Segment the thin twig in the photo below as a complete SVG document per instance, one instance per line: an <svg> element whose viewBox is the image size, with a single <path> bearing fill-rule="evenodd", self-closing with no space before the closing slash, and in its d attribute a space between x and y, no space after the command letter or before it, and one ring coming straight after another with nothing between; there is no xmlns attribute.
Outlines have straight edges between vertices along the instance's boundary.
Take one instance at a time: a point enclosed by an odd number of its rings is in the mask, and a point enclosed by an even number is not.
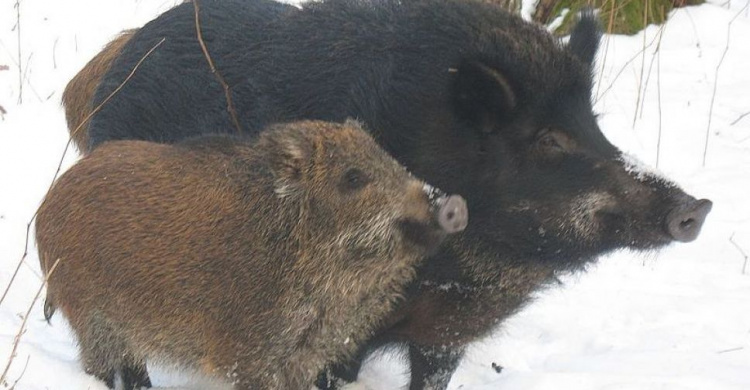
<svg viewBox="0 0 750 390"><path fill-rule="evenodd" d="M242 132L231 96L230 88L222 76L217 70L209 53L203 38L200 25L199 12L199 4L198 0L193 0L195 15L195 24L197 36L200 46L212 72L218 81L223 87L227 104L227 110L238 133L242 133Z"/></svg>
<svg viewBox="0 0 750 390"><path fill-rule="evenodd" d="M739 351L744 349L744 347L736 347L734 348L722 350L715 352L718 354L722 354L732 352Z"/></svg>
<svg viewBox="0 0 750 390"><path fill-rule="evenodd" d="M23 317L20 329L15 337L11 353L6 366L0 378L0 383L5 383L8 372L16 355L19 344L22 336L25 332L28 319L32 310L48 281L50 276L56 269L60 261L58 258L47 273L43 281L35 295L26 313Z"/></svg>
<svg viewBox="0 0 750 390"><path fill-rule="evenodd" d="M742 255L744 257L744 261L742 270L742 274L746 274L746 269L748 261L748 256L740 246L733 240L735 232L730 236L729 240Z"/></svg>
<svg viewBox="0 0 750 390"><path fill-rule="evenodd" d="M750 111L749 111L740 115L737 119L730 123L730 126L734 126L736 124L745 117L749 115L750 115Z"/></svg>
<svg viewBox="0 0 750 390"><path fill-rule="evenodd" d="M657 61L657 89L658 111L659 122L658 123L657 152L656 150L656 168L659 167L662 138L662 110L661 87L661 71L660 73L661 65L661 52L660 47L664 30L665 30L667 24L663 8L661 10L662 14L661 16L664 21L659 33L659 38L656 49Z"/></svg>
<svg viewBox="0 0 750 390"><path fill-rule="evenodd" d="M595 95L596 97L595 101L598 101L601 97L598 90L600 90L607 58L610 39L614 24L615 4L615 0L612 0L612 4L605 42L604 49L604 54L600 69L599 78L597 84L597 90Z"/></svg>
<svg viewBox="0 0 750 390"><path fill-rule="evenodd" d="M600 93L599 95L597 91L597 97L595 101L596 102L606 95L613 87L615 83L619 78L627 67L635 61L641 53L640 50L623 64L623 65L617 73L611 83ZM659 35L655 35L651 42L645 48L650 48L656 41Z"/></svg>
<svg viewBox="0 0 750 390"><path fill-rule="evenodd" d="M691 7L683 7L682 9L684 10L686 15L688 16L688 20L690 21L694 35L696 39L696 46L699 50L698 57L702 57L702 52L700 40L697 32L697 28L695 24L694 20L688 10Z"/></svg>
<svg viewBox="0 0 750 390"><path fill-rule="evenodd" d="M0 306L8 294L8 293L18 273L28 254L29 243L30 235L30 228L33 220L36 216L37 212L35 212L31 220L27 223L26 228L26 235L24 248L24 252L16 267L14 272L5 289L0 300Z"/></svg>
<svg viewBox="0 0 750 390"><path fill-rule="evenodd" d="M145 60L148 57L167 39L163 38L158 42L148 51L144 55L136 64L128 75L120 85L111 93L93 110L87 115L75 129L71 131L71 137L69 138L68 145L69 145L73 135L74 135L88 122L90 118L98 112L112 97L118 93L133 76L137 70Z"/></svg>
<svg viewBox="0 0 750 390"><path fill-rule="evenodd" d="M726 45L715 70L715 76L713 90L710 105L708 121L704 143L703 162L702 166L705 167L707 155L709 138L714 106L718 83L719 71L729 49L731 32L731 26L734 22L750 4L748 1L740 11L736 13L734 17L729 22L727 26L727 36Z"/></svg>
<svg viewBox="0 0 750 390"><path fill-rule="evenodd" d="M16 387L18 383L23 377L28 367L28 364L30 360L30 355L28 355L24 367L21 373L18 378L14 381L13 385L10 386L9 390L14 390Z"/></svg>
<svg viewBox="0 0 750 390"><path fill-rule="evenodd" d="M643 22L644 30L642 31L643 35L642 46L642 57L640 73L638 85L635 110L632 124L632 128L634 129L638 117L638 113L639 103L641 100L641 94L644 81L643 79L645 67L646 48L646 44L647 28L646 30L648 19L648 3L650 1L646 0L643 13ZM643 110L641 107L641 113Z"/></svg>
<svg viewBox="0 0 750 390"><path fill-rule="evenodd" d="M38 92L33 86L29 78L29 71L31 66L32 60L34 54L33 52L29 54L26 61L23 72L23 83L27 85L31 90L34 95L40 103L44 101L41 96Z"/></svg>
<svg viewBox="0 0 750 390"><path fill-rule="evenodd" d="M52 51L53 69L57 69L56 58L56 50L57 44L59 40L59 37L56 37L55 42L54 40Z"/></svg>
<svg viewBox="0 0 750 390"><path fill-rule="evenodd" d="M21 35L20 12L20 0L17 0L15 6L17 13L17 21L16 25L17 31L18 58L19 80L19 89L18 104L22 104L23 88L23 77L22 56Z"/></svg>
<svg viewBox="0 0 750 390"><path fill-rule="evenodd" d="M144 55L137 63L121 84L111 93L95 108L87 115L75 129L71 131L70 136L67 142L57 165L56 171L45 193L44 198L49 193L62 168L62 165L72 142L73 137L88 121L95 114L116 94L121 90L124 86L133 76L144 60L160 46L166 40L163 38L147 52ZM24 262L28 255L30 236L30 228L39 211L38 207L26 225L26 235L23 255L18 263L15 271L8 283L4 292L0 300L1 305L14 281L21 266Z"/></svg>
<svg viewBox="0 0 750 390"><path fill-rule="evenodd" d="M660 48L661 40L663 35L663 31L666 27L668 20L665 21L659 28L658 34L655 35L656 39L657 45L653 53L649 65L649 69L646 78L643 90L647 91L650 82L650 78L652 74L653 66L657 57L657 53L659 52ZM647 95L644 91L644 93L640 102L640 112L638 116L640 118L642 118L644 110ZM639 110L637 106L636 111Z"/></svg>

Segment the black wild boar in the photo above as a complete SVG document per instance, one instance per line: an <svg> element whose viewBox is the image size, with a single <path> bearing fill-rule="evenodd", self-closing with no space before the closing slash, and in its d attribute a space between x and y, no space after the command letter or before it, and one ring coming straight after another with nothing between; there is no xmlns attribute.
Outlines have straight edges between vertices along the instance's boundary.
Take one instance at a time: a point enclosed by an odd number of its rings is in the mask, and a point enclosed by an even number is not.
<svg viewBox="0 0 750 390"><path fill-rule="evenodd" d="M351 356L383 320L415 274L415 266L449 234L464 229L468 216L464 200L458 195L447 196L410 175L356 125L304 122L271 127L256 142L225 135L206 136L173 145L136 141L111 142L99 148L69 170L57 182L40 209L36 226L42 270L48 271L59 260L49 280L46 313L49 317L58 306L71 324L79 342L84 369L113 388L121 382L127 390L151 385L144 361L151 359L179 364L231 382L236 389L307 389L325 365Z"/></svg>
<svg viewBox="0 0 750 390"><path fill-rule="evenodd" d="M559 270L574 270L616 248L648 250L676 241L691 241L696 237L711 206L710 201L694 199L669 180L637 172L599 130L591 105L592 70L601 32L591 13L583 16L564 45L542 29L487 3L470 0L326 0L303 5L300 10L264 15L266 1L201 1L203 35L219 71L229 83L244 133L253 134L269 122L304 118L336 120L353 117L365 122L378 143L413 172L440 187L465 196L474 217L462 236L453 238L420 269L404 300L370 342L368 349L387 343L408 344L412 370L411 389L445 388L468 343L485 336L529 300L530 293L546 285ZM99 102L120 84L145 52L165 36L168 40L146 61L118 95L95 117L89 129L90 149L107 140L134 139L172 143L208 128L236 132L227 113L224 91L210 71L196 39L192 4L181 5L152 21L135 34L102 81L93 101ZM345 369L334 370L347 381L355 378L360 358Z"/></svg>

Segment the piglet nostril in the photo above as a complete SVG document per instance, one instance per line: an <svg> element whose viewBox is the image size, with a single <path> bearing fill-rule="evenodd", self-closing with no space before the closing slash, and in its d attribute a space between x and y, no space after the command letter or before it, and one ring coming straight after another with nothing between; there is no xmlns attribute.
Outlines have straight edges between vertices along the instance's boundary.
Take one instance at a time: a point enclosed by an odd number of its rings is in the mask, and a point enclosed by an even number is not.
<svg viewBox="0 0 750 390"><path fill-rule="evenodd" d="M440 199L437 211L437 220L439 225L448 233L454 233L462 231L465 229L468 223L468 209L465 200L460 196L454 195L453 195Z"/></svg>

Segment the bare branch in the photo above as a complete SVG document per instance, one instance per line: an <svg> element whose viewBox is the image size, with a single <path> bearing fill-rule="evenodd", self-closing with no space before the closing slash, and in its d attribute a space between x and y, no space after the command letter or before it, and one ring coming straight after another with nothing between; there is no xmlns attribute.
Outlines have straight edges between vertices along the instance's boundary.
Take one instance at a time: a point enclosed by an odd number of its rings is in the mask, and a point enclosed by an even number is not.
<svg viewBox="0 0 750 390"><path fill-rule="evenodd" d="M27 223L26 228L25 244L24 248L24 252L16 267L14 272L9 281L0 299L0 306L8 294L8 293L18 273L28 254L29 243L30 235L30 229L32 222L36 215L36 211L31 220Z"/></svg>
<svg viewBox="0 0 750 390"><path fill-rule="evenodd" d="M713 110L714 106L718 83L719 71L723 63L729 49L731 32L731 27L734 21L750 6L750 2L747 2L743 8L739 10L729 22L727 26L727 36L726 45L715 70L715 76L713 90L710 105L708 121L707 127L705 135L703 158L703 167L705 167L707 155L710 132L713 114Z"/></svg>
<svg viewBox="0 0 750 390"><path fill-rule="evenodd" d="M59 35L57 38L56 36L54 43L53 42L52 55L53 65L53 69L57 69L56 54L56 50L57 44L59 40Z"/></svg>
<svg viewBox="0 0 750 390"><path fill-rule="evenodd" d="M111 93L93 110L86 116L76 128L71 131L71 137L68 142L69 145L73 135L77 133L90 119L94 115L115 95L121 90L124 86L133 76L137 70L145 60L148 57L167 39L163 38L158 42L148 51L144 55L136 64L128 75L120 85Z"/></svg>
<svg viewBox="0 0 750 390"><path fill-rule="evenodd" d="M20 0L17 0L15 5L16 11L17 21L16 25L17 31L18 69L19 83L19 87L18 104L22 104L23 88L23 77L22 56L21 35L20 12Z"/></svg>
<svg viewBox="0 0 750 390"><path fill-rule="evenodd" d="M27 356L27 358L23 369L21 373L18 378L14 381L13 385L10 386L9 390L14 390L16 387L18 383L23 377L25 374L28 367L28 364L30 360L30 356Z"/></svg>
<svg viewBox="0 0 750 390"><path fill-rule="evenodd" d="M722 354L726 353L739 351L744 349L744 347L737 347L733 348L722 350L715 352L718 354Z"/></svg>
<svg viewBox="0 0 750 390"><path fill-rule="evenodd" d="M665 21L659 31L659 37L656 49L657 61L657 89L658 111L658 115L659 119L658 126L657 149L656 154L656 168L659 167L662 138L662 110L661 87L661 52L660 48L664 31L667 25L667 23L663 8L661 10L662 14L661 16Z"/></svg>
<svg viewBox="0 0 750 390"><path fill-rule="evenodd" d="M193 0L195 15L195 24L198 41L211 70L217 80L223 87L227 104L227 110L238 133L242 133L242 132L231 96L230 88L222 76L216 68L205 44L201 31L199 15L199 4L198 0Z"/></svg>
<svg viewBox="0 0 750 390"><path fill-rule="evenodd" d="M748 256L738 244L733 240L734 236L734 232L730 237L729 240L742 255L744 257L744 261L742 270L742 274L746 274L746 270L748 261Z"/></svg>
<svg viewBox="0 0 750 390"><path fill-rule="evenodd" d="M740 115L737 119L730 123L730 126L734 126L736 124L745 117L749 115L750 115L750 111L749 111Z"/></svg>
<svg viewBox="0 0 750 390"><path fill-rule="evenodd" d="M11 353L6 366L0 378L0 383L5 383L7 375L17 353L17 349L20 343L21 338L26 330L26 325L31 312L34 306L38 300L44 287L46 286L50 276L56 269L61 259L57 259L50 269L36 293L26 313L23 317L21 325L18 332L15 337Z"/></svg>
<svg viewBox="0 0 750 390"><path fill-rule="evenodd" d="M617 73L612 81L600 94L597 91L597 97L594 102L596 102L606 95L614 86L614 84L619 78L627 67L630 65L641 55L642 51L639 51L624 63L623 65ZM655 35L651 41L643 50L650 48L656 41L659 35ZM599 83L601 85L601 77ZM601 72L603 74L603 68Z"/></svg>
<svg viewBox="0 0 750 390"><path fill-rule="evenodd" d="M602 92L602 95L599 94L604 73L605 65L606 65L609 48L610 39L614 24L615 6L615 1L613 0L611 2L612 5L610 14L610 18L608 23L606 39L605 38L604 55L600 68L599 77L597 84L597 90L595 95L596 97L595 101L598 101L605 92Z"/></svg>
<svg viewBox="0 0 750 390"><path fill-rule="evenodd" d="M87 115L75 129L73 129L60 158L54 175L44 195L46 197L49 193L62 168L62 165L71 144L73 137L93 115L97 113L113 96L119 92L132 77L145 59L165 41L163 37L159 42L148 51L144 55L137 63L129 74L119 86L111 93L96 107ZM30 236L30 228L39 211L38 207L26 225L26 236L25 240L24 251L12 276L0 300L1 305L16 277L21 266L25 261L28 255Z"/></svg>
<svg viewBox="0 0 750 390"><path fill-rule="evenodd" d="M634 129L638 117L638 113L639 103L641 99L642 88L644 83L643 77L645 68L646 46L646 27L648 22L648 18L649 0L646 0L643 12L643 21L644 29L642 32L643 36L642 45L642 51L641 49L642 57L640 75L638 81L638 87L637 92L635 112L634 113L632 126ZM641 108L641 113L643 110ZM650 69L649 74L650 76Z"/></svg>

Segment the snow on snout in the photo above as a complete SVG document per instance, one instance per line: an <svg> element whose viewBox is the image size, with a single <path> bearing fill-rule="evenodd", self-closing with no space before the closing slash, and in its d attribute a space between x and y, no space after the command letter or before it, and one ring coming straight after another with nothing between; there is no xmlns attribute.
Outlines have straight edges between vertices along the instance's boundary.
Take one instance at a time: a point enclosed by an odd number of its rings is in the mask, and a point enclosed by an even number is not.
<svg viewBox="0 0 750 390"><path fill-rule="evenodd" d="M627 173L640 182L662 182L667 188L677 187L677 185L665 176L662 172L655 168L650 166L643 162L634 155L628 153L622 152L618 160L622 163L624 168Z"/></svg>

